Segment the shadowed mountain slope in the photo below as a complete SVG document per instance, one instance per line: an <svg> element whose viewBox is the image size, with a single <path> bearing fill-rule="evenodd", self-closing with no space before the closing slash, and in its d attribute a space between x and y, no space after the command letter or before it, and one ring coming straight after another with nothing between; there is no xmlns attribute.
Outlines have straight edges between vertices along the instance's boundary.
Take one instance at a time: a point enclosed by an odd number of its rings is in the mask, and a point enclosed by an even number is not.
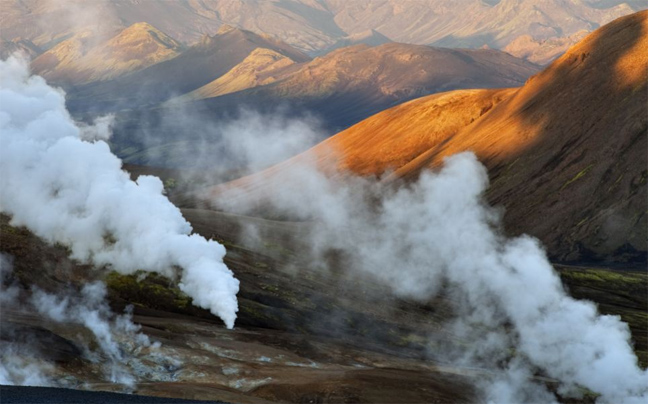
<svg viewBox="0 0 648 404"><path fill-rule="evenodd" d="M270 87L265 91L285 97L322 98L330 94L338 94L351 91L367 93L371 97L391 96L395 99L410 96L414 96L450 88L497 87L521 84L530 75L538 71L536 66L501 52L492 50L449 49L394 43L388 43L379 46L371 47L364 45L354 46L341 49L314 60L304 66L285 80Z"/></svg>
<svg viewBox="0 0 648 404"><path fill-rule="evenodd" d="M244 105L263 111L280 103L287 105L291 111L301 111L314 114L322 120L325 127L333 131L343 129L375 113L413 98L451 89L504 87L519 86L531 75L538 71L538 66L499 51L491 50L450 49L394 43L389 43L374 47L357 45L336 50L310 62L275 71L271 83L219 97L212 97L193 103L191 108L221 111ZM207 88L212 86L218 88L222 79L200 90L200 96L209 95ZM263 78L265 73L261 71L254 74ZM258 81L248 81L254 86Z"/></svg>
<svg viewBox="0 0 648 404"><path fill-rule="evenodd" d="M376 46L392 42L388 37L373 29L371 29L364 31L355 33L344 37L335 42L333 45L317 53L317 54L324 55L336 49L355 45L364 44L370 46Z"/></svg>
<svg viewBox="0 0 648 404"><path fill-rule="evenodd" d="M526 232L540 238L555 258L566 261L608 259L644 262L646 258L646 202L648 106L648 10L616 20L593 33L518 90L456 92L423 98L380 113L337 135L294 159L273 167L258 175L244 178L212 191L223 192L229 187L247 188L252 194L270 192L263 186L268 176L279 176L301 159L319 161L320 166L329 173L349 171L364 175L383 175L386 182L414 179L422 170L440 165L444 157L466 150L472 150L488 168L492 184L487 196L490 202L506 207L505 223L508 231L515 233Z"/></svg>
<svg viewBox="0 0 648 404"><path fill-rule="evenodd" d="M281 72L287 67L294 65L295 61L286 56L272 50L263 48L257 48L247 57L240 63L225 74L217 79L179 98L178 100L189 100L209 98L220 96L271 83L277 80L277 76L281 77Z"/></svg>
<svg viewBox="0 0 648 404"><path fill-rule="evenodd" d="M41 49L30 41L21 39L14 39L12 40L0 40L0 59L6 59L13 54L17 52L25 55L30 59L35 57L42 53Z"/></svg>
<svg viewBox="0 0 648 404"><path fill-rule="evenodd" d="M248 57L256 48L263 48L271 50L298 62L304 62L310 59L305 55L282 42L265 35L259 35L224 25L215 36L205 36L200 43L188 49L177 57L124 77L100 83L93 83L79 88L71 95L68 105L71 109L84 110L88 108L113 109L150 104L155 104L175 95L180 95L194 90L218 78Z"/></svg>

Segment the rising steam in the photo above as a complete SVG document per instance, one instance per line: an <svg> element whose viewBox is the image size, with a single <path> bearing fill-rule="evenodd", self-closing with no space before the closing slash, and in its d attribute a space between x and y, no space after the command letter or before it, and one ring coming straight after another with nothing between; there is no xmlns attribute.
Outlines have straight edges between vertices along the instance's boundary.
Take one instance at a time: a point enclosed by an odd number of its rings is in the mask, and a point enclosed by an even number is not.
<svg viewBox="0 0 648 404"><path fill-rule="evenodd" d="M106 373L110 382L133 386L135 379L123 365L125 358L123 350L116 339L116 335L124 336L140 347L158 346L160 344L152 344L147 336L139 332L139 326L132 323L129 312L119 317L114 315L106 302L106 289L104 284L100 282L85 284L78 296L70 296L60 297L50 294L38 289L34 290L31 296L30 303L43 317L58 323L81 324L91 331L104 358Z"/></svg>
<svg viewBox="0 0 648 404"><path fill-rule="evenodd" d="M225 250L222 245L191 233L192 229L175 206L164 196L162 183L157 177L141 176L134 183L121 168L121 161L113 155L104 140L86 141L82 139L105 139L108 123L100 119L94 127L76 125L65 108L64 92L47 85L41 77L30 76L25 62L13 57L0 63L0 162L0 211L12 216L12 225L23 225L45 240L66 245L71 249L72 257L124 273L131 273L139 269L158 272L173 278L176 267L181 268L180 288L192 298L194 303L220 317L229 328L233 327L236 316L239 283L223 262Z"/></svg>
<svg viewBox="0 0 648 404"><path fill-rule="evenodd" d="M101 282L93 282L84 285L80 291L66 290L60 296L46 292L32 285L30 293L13 284L7 285L12 271L12 257L0 253L0 301L5 317L1 325L3 338L0 338L0 385L57 386L71 382L57 374L52 358L48 358L44 349L51 349L28 334L20 334L20 324L16 333L16 323L6 319L9 310L22 316L37 313L41 319L68 327L79 324L92 333L97 348L91 349L89 343L79 336L81 345L84 350L84 358L102 366L107 381L132 388L138 376L132 373L132 362L145 351L149 359L155 359L161 344L151 342L148 337L140 332L140 327L132 322L130 310L121 315L115 315L107 303L105 285ZM176 359L167 357L166 362L180 364Z"/></svg>
<svg viewBox="0 0 648 404"><path fill-rule="evenodd" d="M433 356L451 355L453 360L488 369L499 369L484 387L485 398L492 403L553 402L557 399L545 385L534 380L533 375L544 375L561 381L559 393L564 396L578 396L584 387L599 394L601 403L642 403L648 400L648 374L639 368L631 346L628 326L618 316L600 315L592 302L574 300L566 292L539 242L528 236L505 238L500 229L501 212L486 205L483 195L488 186L487 172L472 153L462 153L446 159L444 167L438 173L424 172L416 183L394 190L363 178L348 178L346 183L333 182L310 164L294 164L277 174L271 171L255 185L253 176L244 180L251 187L245 192L225 188L216 204L229 210L244 213L258 209L260 199L281 214L315 219L317 223L309 241L313 249L312 260L327 265L321 258L326 250L343 251L349 262L349 268L357 273L366 273L390 286L397 295L423 300L433 298L443 287L452 297L458 318L447 325L458 339L466 342L460 352L431 352Z"/></svg>

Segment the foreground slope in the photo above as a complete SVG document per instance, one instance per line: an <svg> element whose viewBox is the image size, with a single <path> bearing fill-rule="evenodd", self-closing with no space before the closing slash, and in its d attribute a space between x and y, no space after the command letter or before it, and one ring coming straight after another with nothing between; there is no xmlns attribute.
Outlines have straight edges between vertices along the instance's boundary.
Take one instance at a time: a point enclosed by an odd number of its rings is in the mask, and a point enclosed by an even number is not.
<svg viewBox="0 0 648 404"><path fill-rule="evenodd" d="M317 160L325 172L349 171L364 175L381 175L390 172L383 181L413 180L422 170L440 165L444 157L466 150L474 151L489 170L492 184L488 194L490 202L506 207L505 221L508 230L515 233L526 232L540 238L555 258L562 260L610 259L620 261L644 261L646 252L646 181L648 177L646 149L648 119L646 115L648 71L648 12L640 12L617 20L593 33L541 73L533 77L520 90L458 92L422 98L381 113L339 134L292 160L271 168L259 175L245 178L212 190L219 193L230 187L244 188L253 194L271 191L264 188L266 176L279 176L300 160Z"/></svg>
<svg viewBox="0 0 648 404"><path fill-rule="evenodd" d="M303 233L317 225L269 221L189 208L182 212L198 234L217 239L227 245L226 263L241 281L240 309L235 330L227 330L209 312L197 309L170 279L155 275L109 273L105 278L112 310L120 314L126 305L133 305L133 319L150 338L163 344L156 353L133 345L132 339L114 338L136 383L129 391L143 395L257 404L272 402L370 402L375 403L476 402L475 387L492 376L491 371L437 361L436 344L430 342L429 335L437 335L444 343L466 345L450 332L438 334L453 312L445 296L423 304L394 297L384 286L367 279L358 284L341 275L345 272L324 273L309 258ZM124 391L122 386L102 380L104 362L84 356L84 348L96 342L79 323L55 323L28 309L18 310L3 302L0 344L35 355L41 349L42 359L52 362L51 381L55 386L93 390ZM19 295L26 299L36 287L51 293L68 293L101 278L103 271L71 260L65 247L48 245L25 229L10 226L8 217L0 214L0 251L13 257L13 272L2 281L19 289ZM646 325L642 316L646 303L646 273L629 271L618 273L604 269L558 267L562 278L576 297L595 300L605 314L621 315L630 325L636 352L646 366ZM254 224L261 239L250 239L240 230ZM590 396L579 400L564 400L568 403L592 403Z"/></svg>
<svg viewBox="0 0 648 404"><path fill-rule="evenodd" d="M636 258L645 261L646 241L646 199L648 118L646 111L648 87L648 11L616 20L589 36L481 120L458 134L451 141L437 150L432 150L399 171L397 175L410 176L422 168L439 164L442 158L462 150L474 150L490 169L493 183L488 196L492 202L504 205L507 211L506 222L514 232L529 231L541 238L550 250L563 259L582 259L614 256L620 260Z"/></svg>

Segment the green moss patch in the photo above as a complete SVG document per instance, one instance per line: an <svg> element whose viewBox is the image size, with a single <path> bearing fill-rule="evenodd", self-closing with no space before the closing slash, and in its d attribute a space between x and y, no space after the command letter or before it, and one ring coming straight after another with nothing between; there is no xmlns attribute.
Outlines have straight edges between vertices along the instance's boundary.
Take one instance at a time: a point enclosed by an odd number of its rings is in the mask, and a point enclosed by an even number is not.
<svg viewBox="0 0 648 404"><path fill-rule="evenodd" d="M193 311L192 299L181 291L172 281L161 275L153 273L146 273L138 270L135 274L123 275L116 272L111 272L106 276L105 281L109 291L114 296L134 304L150 308L175 312L187 312Z"/></svg>

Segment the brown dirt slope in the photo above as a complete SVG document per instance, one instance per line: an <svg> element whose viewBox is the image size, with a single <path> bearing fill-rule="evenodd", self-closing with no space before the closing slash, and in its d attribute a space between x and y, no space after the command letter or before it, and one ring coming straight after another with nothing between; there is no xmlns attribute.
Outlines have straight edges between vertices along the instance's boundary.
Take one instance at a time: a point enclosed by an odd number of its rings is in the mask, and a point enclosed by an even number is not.
<svg viewBox="0 0 648 404"><path fill-rule="evenodd" d="M551 252L563 259L572 260L614 255L621 260L632 254L633 250L646 251L646 203L648 106L648 12L644 11L616 20L593 33L484 117L458 134L440 149L428 151L425 155L398 171L397 175L410 177L422 168L439 164L442 158L463 150L473 150L490 169L492 185L488 195L491 202L506 206L506 225L514 232L530 232L543 240Z"/></svg>
<svg viewBox="0 0 648 404"><path fill-rule="evenodd" d="M247 187L254 192L261 190L258 179L270 175L277 175L300 159L318 159L326 171L347 170L364 175L383 175L392 171L384 180L389 181L414 179L421 170L440 165L444 157L471 149L489 169L492 184L488 194L489 202L506 207L505 223L508 231L515 233L525 232L541 238L554 258L567 261L592 260L645 261L646 247L647 114L648 52L648 10L616 20L594 32L518 90L456 92L419 99L376 115L341 133L292 160L271 168L259 176L240 180L227 186Z"/></svg>

